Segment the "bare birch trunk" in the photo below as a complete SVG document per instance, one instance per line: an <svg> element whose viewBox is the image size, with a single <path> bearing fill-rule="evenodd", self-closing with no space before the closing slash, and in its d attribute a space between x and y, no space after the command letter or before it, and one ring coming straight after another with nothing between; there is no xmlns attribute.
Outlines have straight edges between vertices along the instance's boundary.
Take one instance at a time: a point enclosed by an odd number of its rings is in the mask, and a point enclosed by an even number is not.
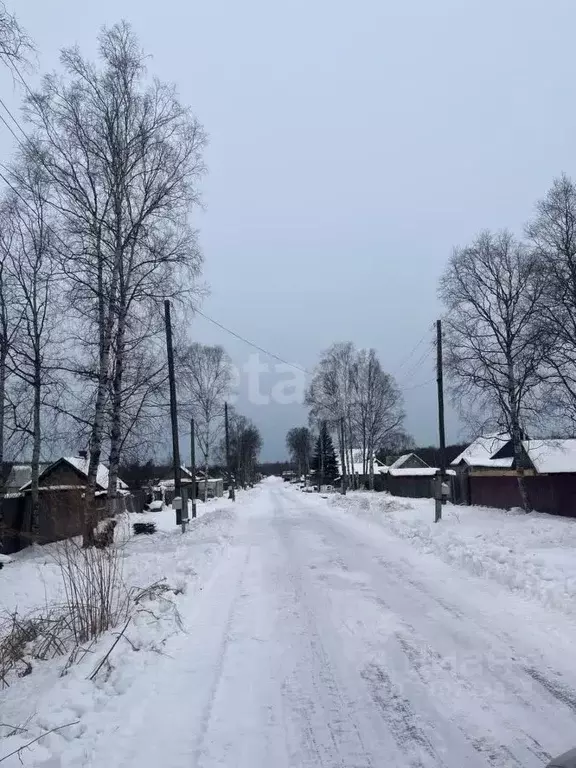
<svg viewBox="0 0 576 768"><path fill-rule="evenodd" d="M4 530L4 520L2 506L5 493L6 479L4 469L4 452L5 430L5 408L6 386L6 366L7 350L3 342L0 352L0 536Z"/></svg>
<svg viewBox="0 0 576 768"><path fill-rule="evenodd" d="M523 459L522 435L518 417L518 412L516 398L514 369L513 363L510 359L508 362L508 395L511 419L511 434L513 449L514 459L516 467L518 487L522 505L525 512L531 511L524 474Z"/></svg>
<svg viewBox="0 0 576 768"><path fill-rule="evenodd" d="M352 482L351 484L353 489L357 491L357 478L355 472L353 450L352 430L349 421L348 423L348 436L349 446L350 474L352 478Z"/></svg>
<svg viewBox="0 0 576 768"><path fill-rule="evenodd" d="M100 340L98 382L93 419L89 442L89 458L85 499L83 538L83 547L93 546L95 542L95 528L97 524L96 513L96 480L101 455L105 413L104 412L109 374L110 357L115 305L119 276L119 270L121 255L120 249L117 247L108 303L105 299L103 285L103 257L100 251L98 255L99 261L98 281L99 285L99 332Z"/></svg>
<svg viewBox="0 0 576 768"><path fill-rule="evenodd" d="M362 473L363 477L362 482L364 485L366 475L368 474L367 469L367 451L366 430L364 422L362 428Z"/></svg>
<svg viewBox="0 0 576 768"><path fill-rule="evenodd" d="M338 421L338 435L340 455L341 465L341 491L342 495L346 495L347 477L345 455L344 432L344 421L342 417Z"/></svg>
<svg viewBox="0 0 576 768"><path fill-rule="evenodd" d="M38 537L40 524L39 479L39 467L41 442L41 362L38 358L36 361L36 372L34 385L33 408L33 441L31 471L31 502L32 506L31 515L31 533L34 540Z"/></svg>
<svg viewBox="0 0 576 768"><path fill-rule="evenodd" d="M6 387L6 367L7 351L3 344L0 353L0 499L3 497L5 484L3 468L4 462L5 421L5 409Z"/></svg>
<svg viewBox="0 0 576 768"><path fill-rule="evenodd" d="M371 434L368 441L369 463L369 490L374 492L374 448Z"/></svg>
<svg viewBox="0 0 576 768"><path fill-rule="evenodd" d="M119 318L116 342L115 366L113 382L113 393L111 421L108 490L108 501L107 505L108 515L112 517L118 513L118 477L120 461L122 433L122 402L125 347L126 314L124 310Z"/></svg>

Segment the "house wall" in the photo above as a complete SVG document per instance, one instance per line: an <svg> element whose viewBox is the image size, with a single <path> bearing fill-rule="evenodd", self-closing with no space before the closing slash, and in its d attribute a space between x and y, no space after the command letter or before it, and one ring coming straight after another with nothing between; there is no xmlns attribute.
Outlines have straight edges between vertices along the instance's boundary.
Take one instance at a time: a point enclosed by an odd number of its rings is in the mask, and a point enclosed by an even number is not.
<svg viewBox="0 0 576 768"><path fill-rule="evenodd" d="M553 474L530 476L525 477L526 488L530 504L533 509L540 512L572 517L576 517L576 474ZM472 504L507 509L522 506L517 477L511 474L498 476L482 475L471 475L469 479L470 483L470 499Z"/></svg>
<svg viewBox="0 0 576 768"><path fill-rule="evenodd" d="M40 545L80 535L82 531L83 503L83 488L52 491L48 490L40 491L39 531L34 541ZM17 552L33 543L33 538L30 530L24 530L25 520L31 521L32 495L28 492L17 498L7 498L2 500L2 523L0 529L0 541L4 555Z"/></svg>
<svg viewBox="0 0 576 768"><path fill-rule="evenodd" d="M40 491L39 533L37 541L40 545L82 535L82 523L84 508L84 488L78 488L78 490L72 489L49 491ZM104 511L105 500L101 499L96 501L100 509L100 513ZM26 493L25 502L26 506L31 505L31 495Z"/></svg>
<svg viewBox="0 0 576 768"><path fill-rule="evenodd" d="M375 491L386 491L393 495L402 497L415 498L434 498L434 477L429 475L410 475L394 476L389 474L375 475ZM447 478L451 490L450 495L452 497L455 479L452 475Z"/></svg>
<svg viewBox="0 0 576 768"><path fill-rule="evenodd" d="M13 498L5 498L1 500L0 517L0 547L3 554L12 554L23 548L20 536L24 518L24 496Z"/></svg>

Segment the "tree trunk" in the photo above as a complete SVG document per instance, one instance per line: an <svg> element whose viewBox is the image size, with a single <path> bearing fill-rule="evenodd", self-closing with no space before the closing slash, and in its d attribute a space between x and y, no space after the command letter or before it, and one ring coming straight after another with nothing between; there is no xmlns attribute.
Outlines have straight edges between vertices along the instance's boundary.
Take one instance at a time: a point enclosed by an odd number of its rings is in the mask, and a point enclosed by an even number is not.
<svg viewBox="0 0 576 768"><path fill-rule="evenodd" d="M4 343L0 349L0 536L2 536L4 529L4 521L2 505L5 493L6 479L4 464L5 417L6 378L6 369L7 349Z"/></svg>
<svg viewBox="0 0 576 768"><path fill-rule="evenodd" d="M341 491L342 495L346 495L347 477L345 455L344 432L344 422L343 418L339 418L339 430L338 432L341 464Z"/></svg>
<svg viewBox="0 0 576 768"><path fill-rule="evenodd" d="M41 361L36 359L36 370L34 386L33 411L33 440L31 470L31 531L33 540L37 539L39 532L40 523L39 482L39 467L41 444L41 373L40 369L41 365Z"/></svg>
<svg viewBox="0 0 576 768"><path fill-rule="evenodd" d="M126 324L126 313L124 309L118 321L116 344L115 365L113 383L109 463L108 492L107 510L109 517L114 517L118 511L118 479L121 451L122 429L122 403Z"/></svg>
<svg viewBox="0 0 576 768"><path fill-rule="evenodd" d="M362 482L365 487L365 480L367 473L367 446L366 433L365 422L362 425L362 476L363 474Z"/></svg>
<svg viewBox="0 0 576 768"><path fill-rule="evenodd" d="M107 303L104 298L102 277L103 267L103 255L99 253L99 291L103 292L99 296L99 335L100 339L98 377L94 414L89 441L89 457L83 527L83 547L93 546L95 542L95 529L98 522L96 515L96 482L98 469L100 462L105 414L104 412L109 374L110 355L115 312L115 304L118 285L120 261L122 256L121 249L117 246L110 290Z"/></svg>
<svg viewBox="0 0 576 768"><path fill-rule="evenodd" d="M7 351L3 344L0 350L0 504L4 493L5 482L4 473L4 451L5 429L5 409L6 387L6 367ZM0 509L0 517L1 515L1 507Z"/></svg>
<svg viewBox="0 0 576 768"><path fill-rule="evenodd" d="M513 362L509 359L508 364L508 394L510 413L511 436L512 440L514 460L516 468L519 493L521 499L522 507L526 513L531 511L524 474L524 460L522 442L522 432L520 427L516 396L515 381Z"/></svg>
<svg viewBox="0 0 576 768"><path fill-rule="evenodd" d="M353 448L352 431L351 426L348 422L349 459L350 463L350 471L349 475L352 479L351 483L353 490L357 490L357 480L355 472L353 452Z"/></svg>
<svg viewBox="0 0 576 768"><path fill-rule="evenodd" d="M205 471L204 490L204 502L207 503L208 493L208 471L209 467L208 454L205 455L204 473Z"/></svg>
<svg viewBox="0 0 576 768"><path fill-rule="evenodd" d="M374 448L371 435L369 435L368 445L369 459L369 490L374 492Z"/></svg>

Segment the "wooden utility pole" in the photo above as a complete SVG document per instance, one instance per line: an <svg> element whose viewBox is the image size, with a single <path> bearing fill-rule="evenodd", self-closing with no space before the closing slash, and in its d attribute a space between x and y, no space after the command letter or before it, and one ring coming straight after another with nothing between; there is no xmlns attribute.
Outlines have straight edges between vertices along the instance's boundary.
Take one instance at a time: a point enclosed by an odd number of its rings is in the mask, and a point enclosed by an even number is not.
<svg viewBox="0 0 576 768"><path fill-rule="evenodd" d="M318 492L321 492L322 485L324 484L324 450L323 437L325 425L325 422L323 421L320 426L320 431L319 444L320 448L319 459L319 473Z"/></svg>
<svg viewBox="0 0 576 768"><path fill-rule="evenodd" d="M174 487L175 497L181 497L181 464L180 460L176 392L171 322L170 311L170 301L166 299L164 303L165 313L165 322L167 353L170 399L170 409L172 433L173 455ZM182 525L182 509L176 511L176 521L178 525Z"/></svg>
<svg viewBox="0 0 576 768"><path fill-rule="evenodd" d="M235 492L234 481L231 470L230 444L229 437L228 403L225 401L225 433L226 455L227 470L229 487L229 498L234 501L235 499Z"/></svg>
<svg viewBox="0 0 576 768"><path fill-rule="evenodd" d="M438 402L438 417L439 433L440 455L439 479L438 483L435 516L435 522L438 522L442 516L442 505L443 497L442 490L446 475L445 425L444 418L443 368L442 337L442 331L441 320L437 320L436 326L437 334L437 380Z"/></svg>
<svg viewBox="0 0 576 768"><path fill-rule="evenodd" d="M190 434L190 457L191 463L192 485L191 497L192 505L192 518L196 518L197 514L196 503L197 494L196 489L196 470L195 447L195 425L194 418L191 418L190 427L191 427Z"/></svg>
<svg viewBox="0 0 576 768"><path fill-rule="evenodd" d="M344 433L344 416L342 416L339 423L340 431L340 448L341 470L341 494L344 495L346 494L347 486L347 476L345 464L345 456Z"/></svg>

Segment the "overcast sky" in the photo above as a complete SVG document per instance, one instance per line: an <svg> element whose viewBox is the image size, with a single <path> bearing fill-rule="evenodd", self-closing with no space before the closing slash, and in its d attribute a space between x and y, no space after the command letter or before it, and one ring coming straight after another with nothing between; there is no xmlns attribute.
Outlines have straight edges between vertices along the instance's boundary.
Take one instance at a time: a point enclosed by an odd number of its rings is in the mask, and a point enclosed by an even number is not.
<svg viewBox="0 0 576 768"><path fill-rule="evenodd" d="M385 368L396 375L405 392L408 429L420 444L437 442L433 354L426 355L432 324L441 310L436 296L437 281L453 245L464 243L483 227L521 229L535 202L559 172L576 173L575 43L576 5L573 0L298 0L283 3L272 0L96 0L6 0L37 43L40 72L57 66L59 47L76 43L93 56L99 27L125 18L131 22L151 60L149 72L177 84L183 103L191 105L209 134L208 175L202 189L206 208L197 218L210 292L202 311L248 339L309 370L322 350L335 341L351 340L359 346L375 346ZM237 406L257 423L264 437L264 458L283 458L286 429L307 419L302 406L249 403L243 394ZM224 344L237 365L243 366L253 350L198 316L191 331L199 341ZM288 374L273 371L262 379L262 397ZM450 412L447 438L451 442L463 437L456 417ZM19 99L6 75L3 90L12 106ZM4 157L11 151L11 138L5 129L0 135Z"/></svg>

